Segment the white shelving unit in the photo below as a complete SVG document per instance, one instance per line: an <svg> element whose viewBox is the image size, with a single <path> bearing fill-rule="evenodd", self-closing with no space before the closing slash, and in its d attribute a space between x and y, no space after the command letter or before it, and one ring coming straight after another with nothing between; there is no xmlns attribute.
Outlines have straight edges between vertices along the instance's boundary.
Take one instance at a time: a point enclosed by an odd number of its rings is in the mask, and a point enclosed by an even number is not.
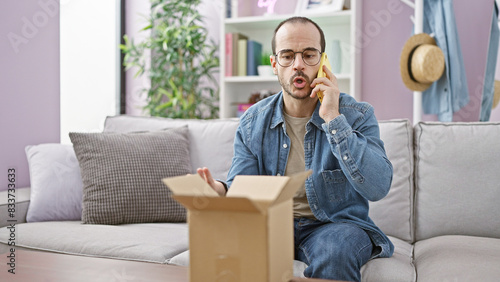
<svg viewBox="0 0 500 282"><path fill-rule="evenodd" d="M275 28L282 21L294 15L270 15L268 16L258 16L223 19L223 24L221 25L220 54L220 118L227 118L236 117L238 103L246 103L252 93L262 90L272 90L274 94L282 89L276 76L267 77L255 76L225 76L225 34L231 32L238 32L245 35L250 39L256 40L262 44L264 52L271 52L271 40ZM331 48L333 40L339 40L341 43L342 57L340 73L334 73L337 77L340 91L351 95L360 101L360 69L361 57L359 37L361 15L360 0L351 0L350 10L346 10L327 13L305 14L319 25L325 33L326 47L327 54L331 54ZM332 65L336 62L330 61ZM225 16L225 11L221 14Z"/></svg>

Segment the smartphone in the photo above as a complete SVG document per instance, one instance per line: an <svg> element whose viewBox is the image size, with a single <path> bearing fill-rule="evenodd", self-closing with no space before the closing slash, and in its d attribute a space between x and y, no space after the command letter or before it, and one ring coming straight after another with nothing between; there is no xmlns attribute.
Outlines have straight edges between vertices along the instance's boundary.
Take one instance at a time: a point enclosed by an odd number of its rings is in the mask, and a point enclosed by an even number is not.
<svg viewBox="0 0 500 282"><path fill-rule="evenodd" d="M317 77L326 77L326 73L324 72L323 71L323 65L327 65L326 66L331 72L331 66L326 53L324 52L323 52L321 57L319 70L318 73ZM316 93L318 97L320 102L322 102L323 98L323 93L324 92L320 91Z"/></svg>

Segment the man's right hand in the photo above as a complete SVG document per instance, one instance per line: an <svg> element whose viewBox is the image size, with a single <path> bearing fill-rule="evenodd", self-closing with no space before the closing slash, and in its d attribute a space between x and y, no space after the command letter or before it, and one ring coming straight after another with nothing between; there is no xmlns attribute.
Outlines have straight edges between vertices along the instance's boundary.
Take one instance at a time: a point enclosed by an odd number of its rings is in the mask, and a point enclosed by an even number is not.
<svg viewBox="0 0 500 282"><path fill-rule="evenodd" d="M221 196L225 196L226 192L226 190L224 186L221 182L214 180L208 168L204 167L203 168L199 168L198 167L197 172L210 186L213 189Z"/></svg>

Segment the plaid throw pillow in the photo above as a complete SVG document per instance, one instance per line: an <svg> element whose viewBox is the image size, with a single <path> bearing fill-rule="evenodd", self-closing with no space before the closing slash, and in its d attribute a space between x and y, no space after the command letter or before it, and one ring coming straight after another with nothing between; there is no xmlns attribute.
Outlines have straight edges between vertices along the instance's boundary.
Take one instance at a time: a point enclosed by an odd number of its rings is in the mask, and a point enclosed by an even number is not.
<svg viewBox="0 0 500 282"><path fill-rule="evenodd" d="M83 187L82 221L87 224L114 224L160 222L183 222L186 218L185 208L171 198L171 192L162 182L162 178L182 175L190 173L190 167L188 131L187 126L158 132L122 133L69 133L79 163L82 177Z"/></svg>

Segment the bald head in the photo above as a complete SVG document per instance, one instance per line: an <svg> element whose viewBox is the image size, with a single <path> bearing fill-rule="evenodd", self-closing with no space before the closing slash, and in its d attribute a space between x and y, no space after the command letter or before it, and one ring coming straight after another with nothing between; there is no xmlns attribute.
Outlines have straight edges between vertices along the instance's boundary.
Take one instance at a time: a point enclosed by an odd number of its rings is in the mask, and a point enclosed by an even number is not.
<svg viewBox="0 0 500 282"><path fill-rule="evenodd" d="M326 46L324 34L321 28L313 21L308 18L304 17L291 17L281 22L275 29L271 44L272 44L272 50L273 54L276 54L276 35L282 26L286 24L293 24L291 25L300 24L311 24L315 26L318 31L320 35L320 40L321 52L324 52Z"/></svg>

